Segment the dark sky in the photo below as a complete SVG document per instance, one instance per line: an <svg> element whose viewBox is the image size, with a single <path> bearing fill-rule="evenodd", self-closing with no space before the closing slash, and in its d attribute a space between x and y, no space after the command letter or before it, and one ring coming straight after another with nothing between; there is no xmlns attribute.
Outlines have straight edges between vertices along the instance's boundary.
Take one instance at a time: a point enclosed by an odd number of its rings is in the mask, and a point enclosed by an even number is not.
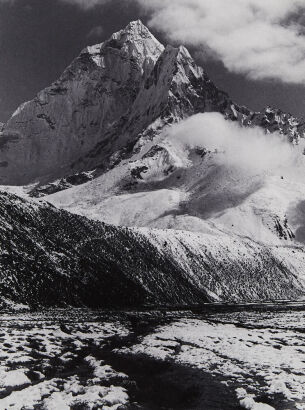
<svg viewBox="0 0 305 410"><path fill-rule="evenodd" d="M145 16L136 6L123 0L113 0L108 4L85 11L80 9L76 6L65 4L57 0L17 0L13 2L4 2L0 1L0 121L6 121L19 104L34 97L37 92L47 86L59 76L64 69L79 53L86 45L98 43L109 37L112 33L124 27L129 21L141 18L145 24L149 16ZM195 48L191 53L197 56L197 62L202 63L210 76L217 86L227 91L236 102L257 110L269 105L275 106L299 116L305 116L305 87L298 85L286 85L275 82L268 82L250 81L239 75L228 73L221 63L216 63L212 61L203 61ZM154 32L161 42L166 43L166 39Z"/></svg>

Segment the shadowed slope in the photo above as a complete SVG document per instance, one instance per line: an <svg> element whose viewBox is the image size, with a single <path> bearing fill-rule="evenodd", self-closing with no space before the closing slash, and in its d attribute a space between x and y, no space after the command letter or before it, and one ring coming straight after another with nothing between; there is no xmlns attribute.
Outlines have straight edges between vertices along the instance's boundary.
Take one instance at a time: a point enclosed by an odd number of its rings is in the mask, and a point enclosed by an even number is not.
<svg viewBox="0 0 305 410"><path fill-rule="evenodd" d="M120 306L200 304L210 300L244 301L295 298L304 295L304 280L299 272L305 270L305 256L302 248L283 247L266 248L248 239L228 236L216 230L201 235L179 231L157 231L144 229L140 230L116 227L97 222L54 208L47 204L39 205L30 203L10 194L0 194L0 291L2 302L9 301L36 306L68 305L97 307Z"/></svg>

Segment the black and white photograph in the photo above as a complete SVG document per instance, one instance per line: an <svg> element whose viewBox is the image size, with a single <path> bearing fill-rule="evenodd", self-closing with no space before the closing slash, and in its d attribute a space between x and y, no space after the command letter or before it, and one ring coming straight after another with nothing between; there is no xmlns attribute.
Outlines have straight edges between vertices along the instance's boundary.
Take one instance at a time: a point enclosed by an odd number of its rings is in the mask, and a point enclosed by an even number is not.
<svg viewBox="0 0 305 410"><path fill-rule="evenodd" d="M0 410L305 410L305 0L0 0Z"/></svg>

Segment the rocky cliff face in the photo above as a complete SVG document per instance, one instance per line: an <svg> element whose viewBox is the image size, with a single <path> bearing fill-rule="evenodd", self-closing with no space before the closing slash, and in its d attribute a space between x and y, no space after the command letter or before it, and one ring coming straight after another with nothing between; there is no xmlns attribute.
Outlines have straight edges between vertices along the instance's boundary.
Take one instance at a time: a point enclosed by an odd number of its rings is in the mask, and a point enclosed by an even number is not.
<svg viewBox="0 0 305 410"><path fill-rule="evenodd" d="M0 169L0 178L3 183L23 184L43 177L50 178L71 173L71 164L87 153L99 142L105 142L107 133L126 112L135 99L147 74L151 70L164 48L140 22L132 22L123 30L115 34L106 42L83 50L79 57L75 59L58 80L48 88L40 92L35 99L20 106L6 125L0 138L1 158L7 164ZM124 141L117 141L118 145L124 144Z"/></svg>
<svg viewBox="0 0 305 410"><path fill-rule="evenodd" d="M185 48L163 47L140 21L135 21L103 43L87 48L75 59L58 80L46 89L38 93L37 97L19 107L0 134L0 183L20 185L35 181L45 183L60 177L69 177L77 173L98 168L100 173L129 156L148 139L152 139L165 126L199 112L214 111L222 113L228 119L239 122L245 126L260 125L270 132L278 130L296 141L304 134L304 125L290 115L268 109L262 113L255 113L234 103L227 94L217 89L202 68L197 66ZM157 123L157 128L151 126Z"/></svg>
<svg viewBox="0 0 305 410"><path fill-rule="evenodd" d="M296 144L299 143L301 138L304 138L305 134L305 124L304 120L300 120L288 113L285 113L279 109L275 109L270 107L266 107L264 111L260 112L251 112L247 117L243 119L243 124L250 126L259 126L265 129L268 133L278 132L283 135L287 135L290 141Z"/></svg>
<svg viewBox="0 0 305 410"><path fill-rule="evenodd" d="M203 235L182 232L141 229L130 229L112 226L90 220L55 208L45 203L34 204L7 193L0 193L0 284L1 304L21 303L32 307L45 306L63 306L118 307L152 305L176 305L199 304L209 301L243 301L285 299L293 299L304 296L304 277L305 261L303 248L297 247L265 247L249 239L226 235L216 230Z"/></svg>

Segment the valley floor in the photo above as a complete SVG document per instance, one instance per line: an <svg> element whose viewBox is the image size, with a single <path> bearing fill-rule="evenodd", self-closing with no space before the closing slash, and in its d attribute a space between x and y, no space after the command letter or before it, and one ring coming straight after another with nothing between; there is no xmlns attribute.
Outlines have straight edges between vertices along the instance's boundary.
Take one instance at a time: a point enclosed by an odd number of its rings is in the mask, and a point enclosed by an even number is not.
<svg viewBox="0 0 305 410"><path fill-rule="evenodd" d="M305 409L305 303L291 305L251 305L245 306L209 305L200 311L150 311L140 312L128 311L120 312L92 311L80 309L68 310L51 310L29 313L1 313L0 318L0 409L189 409L291 409Z"/></svg>

